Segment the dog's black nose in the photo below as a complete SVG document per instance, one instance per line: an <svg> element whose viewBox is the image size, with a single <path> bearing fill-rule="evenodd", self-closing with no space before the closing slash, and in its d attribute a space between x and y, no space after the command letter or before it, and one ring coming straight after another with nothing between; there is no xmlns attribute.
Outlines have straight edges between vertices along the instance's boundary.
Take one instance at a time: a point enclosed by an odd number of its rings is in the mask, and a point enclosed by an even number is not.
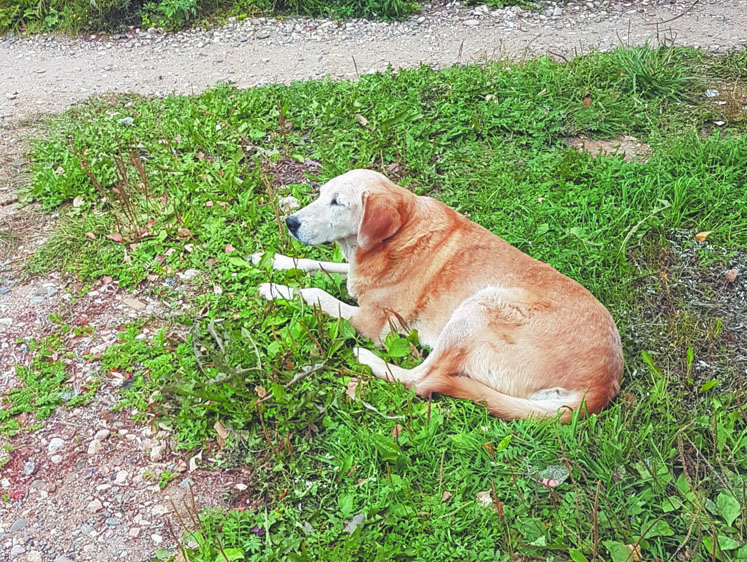
<svg viewBox="0 0 747 562"><path fill-rule="evenodd" d="M292 215L286 218L286 224L289 230L294 235L300 226L300 221L294 216Z"/></svg>

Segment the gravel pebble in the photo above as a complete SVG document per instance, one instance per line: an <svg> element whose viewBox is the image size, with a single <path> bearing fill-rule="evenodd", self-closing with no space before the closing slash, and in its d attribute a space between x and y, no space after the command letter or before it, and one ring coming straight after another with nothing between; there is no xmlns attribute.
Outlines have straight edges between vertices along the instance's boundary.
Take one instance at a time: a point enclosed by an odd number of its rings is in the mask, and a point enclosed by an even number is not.
<svg viewBox="0 0 747 562"><path fill-rule="evenodd" d="M49 455L53 455L59 451L64 447L65 443L63 439L55 437L56 438L51 439L47 447L47 451Z"/></svg>
<svg viewBox="0 0 747 562"><path fill-rule="evenodd" d="M87 452L88 455L95 455L97 454L102 450L103 446L100 440L93 439L89 444Z"/></svg>
<svg viewBox="0 0 747 562"><path fill-rule="evenodd" d="M102 429L98 431L97 431L94 437L94 439L98 441L102 441L108 438L111 434L110 430L106 429Z"/></svg>

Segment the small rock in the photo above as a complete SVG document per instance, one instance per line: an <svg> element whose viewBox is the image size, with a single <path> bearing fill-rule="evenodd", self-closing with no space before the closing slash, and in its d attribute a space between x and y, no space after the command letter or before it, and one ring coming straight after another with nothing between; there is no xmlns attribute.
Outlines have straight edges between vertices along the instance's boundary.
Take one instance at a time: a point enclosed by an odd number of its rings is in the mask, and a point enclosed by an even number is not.
<svg viewBox="0 0 747 562"><path fill-rule="evenodd" d="M157 516L163 515L169 512L169 508L162 504L155 504L151 510L152 515Z"/></svg>
<svg viewBox="0 0 747 562"><path fill-rule="evenodd" d="M163 538L161 535L157 534L152 534L151 536L151 540L152 540L154 544L158 545L162 543L163 542Z"/></svg>
<svg viewBox="0 0 747 562"><path fill-rule="evenodd" d="M42 562L42 557L40 552L38 551L31 551L26 554L26 562Z"/></svg>
<svg viewBox="0 0 747 562"><path fill-rule="evenodd" d="M31 300L31 302L36 304L43 303L44 301L44 297L40 296L32 296L30 300Z"/></svg>
<svg viewBox="0 0 747 562"><path fill-rule="evenodd" d="M51 439L48 445L47 449L50 456L60 451L65 444L64 440L58 437Z"/></svg>
<svg viewBox="0 0 747 562"><path fill-rule="evenodd" d="M95 439L89 443L88 450L88 455L96 455L102 450L103 446L101 442L101 441Z"/></svg>
<svg viewBox="0 0 747 562"><path fill-rule="evenodd" d="M121 119L120 120L119 118L118 123L126 126L130 126L134 124L134 119L131 117L126 117Z"/></svg>
<svg viewBox="0 0 747 562"><path fill-rule="evenodd" d="M10 530L10 532L17 532L23 529L27 526L27 521L24 519L18 519L11 525Z"/></svg>
<svg viewBox="0 0 747 562"><path fill-rule="evenodd" d="M120 521L118 519L111 517L113 518L107 518L104 523L108 526L112 527L120 525Z"/></svg>
<svg viewBox="0 0 747 562"><path fill-rule="evenodd" d="M54 562L72 562L70 559L63 555L61 555L54 559Z"/></svg>
<svg viewBox="0 0 747 562"><path fill-rule="evenodd" d="M129 529L128 534L131 538L136 539L138 538L142 530L138 527L133 527Z"/></svg>
<svg viewBox="0 0 747 562"><path fill-rule="evenodd" d="M178 275L184 280L190 280L200 274L199 270L195 269L189 269Z"/></svg>
<svg viewBox="0 0 747 562"><path fill-rule="evenodd" d="M287 196L279 200L279 206L280 210L284 213L289 213L301 207L299 200L292 196Z"/></svg>
<svg viewBox="0 0 747 562"><path fill-rule="evenodd" d="M163 443L151 449L149 457L152 462L158 462L162 460L164 456L167 444Z"/></svg>
<svg viewBox="0 0 747 562"><path fill-rule="evenodd" d="M194 485L194 481L190 478L186 478L179 483L179 487L184 489L188 489L189 487Z"/></svg>
<svg viewBox="0 0 747 562"><path fill-rule="evenodd" d="M110 430L106 429L101 429L95 434L94 439L98 441L102 441L106 439L110 436Z"/></svg>
<svg viewBox="0 0 747 562"><path fill-rule="evenodd" d="M62 461L62 456L58 454L50 456L50 459L53 464L60 464Z"/></svg>
<svg viewBox="0 0 747 562"><path fill-rule="evenodd" d="M245 484L241 483L237 483L235 486L236 489L240 491L244 491L249 487Z"/></svg>
<svg viewBox="0 0 747 562"><path fill-rule="evenodd" d="M99 511L103 508L102 502L99 499L95 499L89 503L86 508L88 512L95 513Z"/></svg>
<svg viewBox="0 0 747 562"><path fill-rule="evenodd" d="M718 97L719 95L719 91L714 89L708 89L707 91L706 89L705 95L709 98Z"/></svg>
<svg viewBox="0 0 747 562"><path fill-rule="evenodd" d="M19 556L25 553L26 552L25 548L21 545L16 545L14 546L13 546L10 552L11 559Z"/></svg>
<svg viewBox="0 0 747 562"><path fill-rule="evenodd" d="M121 470L117 472L114 483L117 485L123 485L126 481L129 475L127 471L123 470Z"/></svg>
<svg viewBox="0 0 747 562"><path fill-rule="evenodd" d="M33 475L35 473L36 469L35 461L33 459L29 459L25 462L24 467L24 475L27 476Z"/></svg>
<svg viewBox="0 0 747 562"><path fill-rule="evenodd" d="M738 269L734 268L726 272L725 277L725 281L728 283L734 283L738 277L739 273Z"/></svg>
<svg viewBox="0 0 747 562"><path fill-rule="evenodd" d="M472 19L470 20L468 20L464 21L464 25L472 27L479 26L481 21Z"/></svg>

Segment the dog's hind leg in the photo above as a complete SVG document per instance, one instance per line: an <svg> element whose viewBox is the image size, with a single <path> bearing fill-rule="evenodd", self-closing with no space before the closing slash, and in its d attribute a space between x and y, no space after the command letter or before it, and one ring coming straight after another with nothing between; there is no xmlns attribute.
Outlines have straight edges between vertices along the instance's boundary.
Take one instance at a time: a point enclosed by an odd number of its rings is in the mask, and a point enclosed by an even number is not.
<svg viewBox="0 0 747 562"><path fill-rule="evenodd" d="M374 376L390 381L398 381L408 388L415 388L418 395L429 396L434 390L429 389L429 385L423 383L434 374L446 376L459 374L461 359L458 352L454 353L447 351L434 351L423 363L412 369L408 370L392 364L387 363L368 349L356 348L354 352L359 362L370 367Z"/></svg>
<svg viewBox="0 0 747 562"><path fill-rule="evenodd" d="M279 254L275 254L271 261L274 269L279 270L283 270L298 269L308 273L323 271L329 273L336 273L345 276L349 274L349 263L343 263L320 261L303 258L295 258ZM259 264L264 254L262 253L256 253L251 256L251 260L254 265Z"/></svg>

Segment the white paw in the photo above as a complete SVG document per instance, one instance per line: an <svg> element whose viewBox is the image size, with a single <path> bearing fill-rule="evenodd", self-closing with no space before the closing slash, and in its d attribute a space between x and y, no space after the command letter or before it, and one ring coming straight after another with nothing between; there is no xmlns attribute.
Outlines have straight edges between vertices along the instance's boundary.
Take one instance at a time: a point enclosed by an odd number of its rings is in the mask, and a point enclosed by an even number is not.
<svg viewBox="0 0 747 562"><path fill-rule="evenodd" d="M272 266L276 270L303 269L302 262L308 261L303 259L294 258L280 254L275 254L271 261ZM260 252L250 255L251 262L255 265L259 264L265 254Z"/></svg>
<svg viewBox="0 0 747 562"><path fill-rule="evenodd" d="M358 362L371 368L373 374L377 377L387 379L388 375L385 361L369 350L364 348L354 348L353 352Z"/></svg>
<svg viewBox="0 0 747 562"><path fill-rule="evenodd" d="M293 298L294 290L291 288L284 285L280 285L272 283L264 283L258 286L258 291L259 295L267 300L284 299L289 300Z"/></svg>

